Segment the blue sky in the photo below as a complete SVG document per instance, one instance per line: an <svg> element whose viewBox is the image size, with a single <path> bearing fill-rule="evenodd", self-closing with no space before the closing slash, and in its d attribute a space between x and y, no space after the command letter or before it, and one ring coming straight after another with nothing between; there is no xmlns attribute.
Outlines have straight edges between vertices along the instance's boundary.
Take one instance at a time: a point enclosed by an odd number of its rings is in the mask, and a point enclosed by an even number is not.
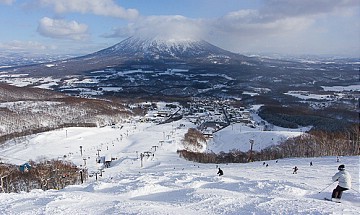
<svg viewBox="0 0 360 215"><path fill-rule="evenodd" d="M220 47L237 53L274 53L296 55L303 54L349 56L360 57L360 0L354 0L121 0L0 0L0 25L2 29L0 35L0 52L25 52L37 54L74 54L78 55L90 53L113 45L130 36L137 35L155 36L160 33L162 37L170 39L203 39Z"/></svg>

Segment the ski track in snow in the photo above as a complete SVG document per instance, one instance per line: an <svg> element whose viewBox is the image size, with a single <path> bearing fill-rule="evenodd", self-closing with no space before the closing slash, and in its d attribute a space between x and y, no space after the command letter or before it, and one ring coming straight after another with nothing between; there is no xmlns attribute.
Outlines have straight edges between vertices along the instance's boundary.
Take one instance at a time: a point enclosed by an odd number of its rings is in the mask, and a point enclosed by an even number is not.
<svg viewBox="0 0 360 215"><path fill-rule="evenodd" d="M69 186L62 190L36 190L26 193L0 193L0 214L18 215L67 214L155 214L184 214L188 215L213 214L340 214L359 214L360 208L359 179L359 156L341 157L341 161L352 176L353 189L344 192L341 204L322 200L326 197L330 197L336 182L319 194L319 191L331 183L331 178L337 171L336 157L308 158L291 158L274 161L264 161L270 166L266 167L262 162L234 164L217 164L225 171L223 176L217 176L216 164L201 164L187 161L178 157L176 151L180 146L180 141L191 124L182 121L163 125L125 123L122 129L106 128L68 128L30 136L23 142L10 141L0 148L0 154L6 158L6 162L21 164L30 159L65 157L78 165L83 164L79 146L83 146L83 157L88 157L87 166L90 172L98 168L95 160L97 149L101 150L100 155L111 155L117 158L96 182L92 176L84 184ZM154 157L145 158L142 168L136 152L150 151L153 145L159 145ZM294 166L299 167L298 174L291 174ZM187 124L184 128L177 128L180 123ZM282 132L273 132L274 139ZM311 160L315 166L308 166ZM162 144L158 141L166 140ZM227 130L226 135L231 135Z"/></svg>

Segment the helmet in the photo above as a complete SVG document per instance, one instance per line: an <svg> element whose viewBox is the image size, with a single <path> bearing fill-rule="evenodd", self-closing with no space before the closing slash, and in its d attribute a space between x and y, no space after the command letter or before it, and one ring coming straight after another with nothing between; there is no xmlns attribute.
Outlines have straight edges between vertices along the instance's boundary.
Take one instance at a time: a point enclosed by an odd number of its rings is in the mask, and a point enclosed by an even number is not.
<svg viewBox="0 0 360 215"><path fill-rule="evenodd" d="M338 169L339 170L345 170L345 164L344 166L343 164L339 166Z"/></svg>

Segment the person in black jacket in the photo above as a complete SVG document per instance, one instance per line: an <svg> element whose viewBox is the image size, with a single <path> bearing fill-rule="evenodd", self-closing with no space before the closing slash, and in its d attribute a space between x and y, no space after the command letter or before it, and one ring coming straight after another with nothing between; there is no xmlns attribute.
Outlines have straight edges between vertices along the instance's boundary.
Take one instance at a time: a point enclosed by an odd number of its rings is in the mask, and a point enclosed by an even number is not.
<svg viewBox="0 0 360 215"><path fill-rule="evenodd" d="M293 169L293 171L294 169L293 174L297 174L297 171L298 169L296 165Z"/></svg>
<svg viewBox="0 0 360 215"><path fill-rule="evenodd" d="M220 176L223 175L223 169L222 171L219 167L218 169L218 170L217 174Z"/></svg>

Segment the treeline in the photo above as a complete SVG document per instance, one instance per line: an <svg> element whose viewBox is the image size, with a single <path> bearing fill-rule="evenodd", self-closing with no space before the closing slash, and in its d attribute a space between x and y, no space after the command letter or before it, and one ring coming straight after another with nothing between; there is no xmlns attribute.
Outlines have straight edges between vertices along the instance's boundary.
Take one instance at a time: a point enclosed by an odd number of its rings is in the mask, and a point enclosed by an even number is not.
<svg viewBox="0 0 360 215"><path fill-rule="evenodd" d="M87 170L78 168L75 164L66 161L56 160L52 160L48 161L45 161L38 163L31 161L21 166L9 164L0 163L0 177L1 181L0 186L0 192L6 193L15 192L19 192L23 191L28 192L33 189L40 189L44 190L53 189L61 189L68 185L79 184L86 180L88 176Z"/></svg>
<svg viewBox="0 0 360 215"><path fill-rule="evenodd" d="M120 122L124 119L133 114L131 110L120 103L100 100L68 97L45 101L33 100L10 102L0 103L2 107L0 107L0 144L7 140L19 137L69 126L102 126Z"/></svg>
<svg viewBox="0 0 360 215"><path fill-rule="evenodd" d="M177 152L181 158L183 158L187 160L196 162L201 163L243 163L247 162L248 158L249 157L247 153L237 150L233 150L227 153L223 152L221 152L218 154L212 152L210 153L206 153L196 152L185 150L178 150Z"/></svg>
<svg viewBox="0 0 360 215"><path fill-rule="evenodd" d="M221 152L218 154L212 153L203 153L186 150L178 150L177 152L179 156L188 160L203 163L243 163L251 161L255 161L270 160L293 157L308 157L331 156L355 156L360 155L360 142L359 129L358 125L353 125L350 129L345 132L334 132L316 131L296 137L288 139L278 145L274 145L261 150L262 151L250 151L244 152L237 150L232 150L227 153Z"/></svg>
<svg viewBox="0 0 360 215"><path fill-rule="evenodd" d="M318 113L321 111L314 113L311 111L299 108L287 107L283 107L279 105L272 106L264 106L260 108L258 113L261 118L274 125L286 128L295 128L309 126L313 126L312 130L325 131L332 132L341 131L345 131L351 125L350 121L337 119L336 116L330 117L325 114L321 115ZM330 113L334 116L334 110ZM356 122L356 119L352 120Z"/></svg>

